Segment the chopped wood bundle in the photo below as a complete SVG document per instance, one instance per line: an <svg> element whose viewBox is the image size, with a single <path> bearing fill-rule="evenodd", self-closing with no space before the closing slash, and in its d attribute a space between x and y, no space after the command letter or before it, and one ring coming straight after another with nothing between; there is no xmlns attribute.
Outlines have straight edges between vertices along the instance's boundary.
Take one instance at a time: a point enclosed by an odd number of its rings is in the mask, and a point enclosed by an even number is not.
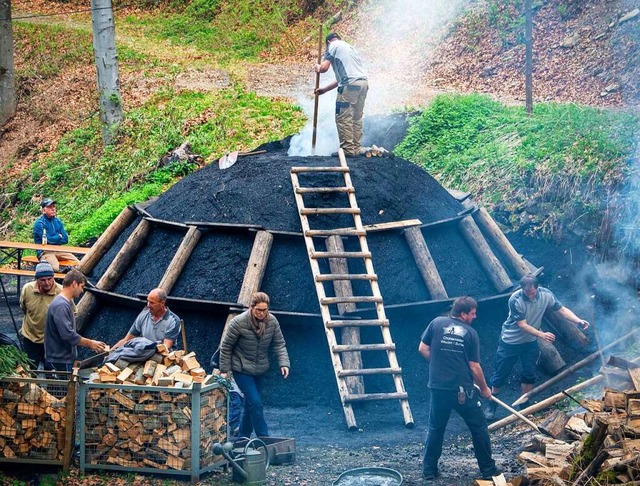
<svg viewBox="0 0 640 486"><path fill-rule="evenodd" d="M194 352L186 354L184 350L169 352L164 344L159 344L156 354L144 363L130 363L121 359L113 363L106 363L97 370L97 374L93 374L90 381L94 382L161 386L165 387L188 388L194 383L203 383L206 377L206 373L197 360Z"/></svg>
<svg viewBox="0 0 640 486"><path fill-rule="evenodd" d="M200 466L204 467L218 461L211 451L213 443L226 441L227 436L227 403L226 392L223 387L214 388L203 391L191 388L183 391L170 388L165 391L148 389L144 386L127 386L120 389L112 387L102 388L98 385L92 385L81 399L85 400L85 440L81 446L85 449L87 463L94 465L117 465L128 468L143 468L189 470L191 466L191 457L195 454L200 455ZM199 450L192 451L191 433L193 424L197 419L200 429ZM200 416L192 416L193 393L200 394ZM166 365L158 363L156 367L166 368Z"/></svg>
<svg viewBox="0 0 640 486"><path fill-rule="evenodd" d="M606 388L602 399L583 401L587 411L569 418L564 427L567 436L575 440L569 443L542 436L536 436L529 451L521 453L518 458L526 465L526 474L530 484L537 485L560 484L570 484L576 486L591 484L622 484L640 481L640 391L623 391Z"/></svg>
<svg viewBox="0 0 640 486"><path fill-rule="evenodd" d="M33 379L20 365L15 374L26 381L3 381L0 390L0 457L18 461L22 460L63 461L65 438L65 426L67 413L65 400L68 390L69 383L61 380L58 385L51 381L44 385L43 380Z"/></svg>

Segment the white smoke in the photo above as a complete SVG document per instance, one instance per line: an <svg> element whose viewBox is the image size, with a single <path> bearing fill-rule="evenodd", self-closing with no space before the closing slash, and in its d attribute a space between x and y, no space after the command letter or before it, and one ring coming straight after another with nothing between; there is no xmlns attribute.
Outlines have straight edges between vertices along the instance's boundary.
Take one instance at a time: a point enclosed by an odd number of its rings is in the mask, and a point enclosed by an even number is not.
<svg viewBox="0 0 640 486"><path fill-rule="evenodd" d="M431 61L434 48L452 20L461 12L466 0L373 0L361 6L353 30L339 33L359 51L368 73L369 87L364 116L422 105L430 97L423 82L424 73ZM339 146L334 117L336 90L320 95L316 149L314 155L329 155L337 150ZM289 155L307 156L312 154L311 141L313 130L313 100L308 93L301 93L298 101L310 120L302 131L292 139ZM321 75L320 87L336 79L330 70Z"/></svg>

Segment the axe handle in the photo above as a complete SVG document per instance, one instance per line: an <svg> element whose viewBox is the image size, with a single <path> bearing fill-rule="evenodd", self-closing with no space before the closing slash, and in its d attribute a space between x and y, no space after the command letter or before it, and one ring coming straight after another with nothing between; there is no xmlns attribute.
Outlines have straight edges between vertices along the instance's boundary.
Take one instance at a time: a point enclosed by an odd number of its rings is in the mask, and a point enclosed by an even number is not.
<svg viewBox="0 0 640 486"><path fill-rule="evenodd" d="M541 430L539 426L519 412L500 400L496 397L492 395L490 399L517 417L537 431L544 434L545 432Z"/></svg>

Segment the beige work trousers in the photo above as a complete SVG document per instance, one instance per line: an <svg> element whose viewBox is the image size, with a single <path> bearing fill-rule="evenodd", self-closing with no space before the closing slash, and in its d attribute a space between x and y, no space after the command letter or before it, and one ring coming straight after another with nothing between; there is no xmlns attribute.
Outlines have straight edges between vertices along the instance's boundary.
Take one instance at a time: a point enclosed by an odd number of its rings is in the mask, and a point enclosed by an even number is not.
<svg viewBox="0 0 640 486"><path fill-rule="evenodd" d="M80 262L79 261L76 256L69 252L60 252L44 251L40 258L41 260L45 260L50 263L52 267L54 272L59 272L60 268L59 260L67 260L76 262Z"/></svg>
<svg viewBox="0 0 640 486"><path fill-rule="evenodd" d="M338 134L341 147L347 156L359 156L362 145L362 117L368 90L368 80L356 80L347 85L339 87L336 102L336 113L335 117Z"/></svg>

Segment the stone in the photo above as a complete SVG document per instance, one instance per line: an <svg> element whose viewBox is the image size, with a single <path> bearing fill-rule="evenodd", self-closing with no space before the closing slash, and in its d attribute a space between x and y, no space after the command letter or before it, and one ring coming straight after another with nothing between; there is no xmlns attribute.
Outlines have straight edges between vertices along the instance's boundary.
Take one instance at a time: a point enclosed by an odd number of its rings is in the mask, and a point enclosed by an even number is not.
<svg viewBox="0 0 640 486"><path fill-rule="evenodd" d="M624 22L632 19L636 17L640 14L640 10L639 8L635 8L620 18L618 22L620 24Z"/></svg>
<svg viewBox="0 0 640 486"><path fill-rule="evenodd" d="M562 42L561 47L566 48L572 48L576 46L579 42L580 40L580 35L577 33L572 34L572 35L565 37L563 41Z"/></svg>

